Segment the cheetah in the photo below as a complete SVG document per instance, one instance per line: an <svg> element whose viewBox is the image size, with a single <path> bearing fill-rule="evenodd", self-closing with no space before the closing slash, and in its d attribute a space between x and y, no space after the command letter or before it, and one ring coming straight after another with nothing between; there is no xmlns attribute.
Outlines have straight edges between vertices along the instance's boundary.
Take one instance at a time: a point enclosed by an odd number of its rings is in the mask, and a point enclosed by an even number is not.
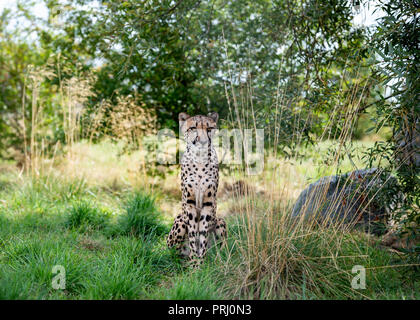
<svg viewBox="0 0 420 320"><path fill-rule="evenodd" d="M217 155L213 145L212 140L218 119L218 113L212 112L205 116L201 115L191 116L185 113L179 113L180 127L186 141L186 149L181 161L182 213L177 216L167 239L168 248L176 247L181 256L200 264L207 250L215 240L224 243L227 235L226 223L223 218L216 217L216 200L219 178Z"/></svg>

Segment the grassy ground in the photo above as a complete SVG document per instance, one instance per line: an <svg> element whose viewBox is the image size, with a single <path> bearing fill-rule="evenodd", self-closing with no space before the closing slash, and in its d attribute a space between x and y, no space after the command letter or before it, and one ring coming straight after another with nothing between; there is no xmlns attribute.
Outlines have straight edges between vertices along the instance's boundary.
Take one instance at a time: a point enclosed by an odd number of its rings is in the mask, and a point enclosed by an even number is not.
<svg viewBox="0 0 420 320"><path fill-rule="evenodd" d="M188 269L165 244L165 237L175 216L180 210L180 196L177 170L161 178L146 175L139 162L141 153L118 157L118 150L109 144L91 145L80 143L74 150L72 159L58 158L46 165L48 169L36 178L25 177L11 164L2 164L0 170L0 299L7 299L300 299L420 299L419 276L403 255L380 246L379 239L358 232L332 227L326 228L305 222L293 223L289 218L291 205L306 184L321 176L335 172L332 166L321 166L329 147L326 143L308 151L307 157L302 161L288 161L280 159L270 162L263 174L245 181L255 189L246 193L236 192L228 185L239 178L229 173L223 174L219 198L219 214L225 216L229 230L228 245L221 250L212 247L203 266L197 270ZM351 289L352 269L356 264L366 267L366 289ZM52 282L55 275L52 271L57 264L65 267L66 285L64 290L53 288ZM340 168L345 171L361 166L360 157L340 163Z"/></svg>

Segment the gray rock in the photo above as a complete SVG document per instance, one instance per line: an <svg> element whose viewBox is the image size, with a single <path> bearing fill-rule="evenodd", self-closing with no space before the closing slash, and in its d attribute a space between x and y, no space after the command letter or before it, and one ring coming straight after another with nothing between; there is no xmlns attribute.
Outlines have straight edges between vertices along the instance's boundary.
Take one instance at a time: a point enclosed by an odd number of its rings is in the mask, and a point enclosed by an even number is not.
<svg viewBox="0 0 420 320"><path fill-rule="evenodd" d="M384 185L391 182L395 182L395 178L387 176L388 178L381 177L380 171L375 168L371 169L359 170L340 175L324 177L309 185L300 195L292 211L292 217L296 217L313 218L320 222L353 224L362 226L365 230L377 234L385 232L378 222L382 222L387 220L389 211L382 196L381 191Z"/></svg>

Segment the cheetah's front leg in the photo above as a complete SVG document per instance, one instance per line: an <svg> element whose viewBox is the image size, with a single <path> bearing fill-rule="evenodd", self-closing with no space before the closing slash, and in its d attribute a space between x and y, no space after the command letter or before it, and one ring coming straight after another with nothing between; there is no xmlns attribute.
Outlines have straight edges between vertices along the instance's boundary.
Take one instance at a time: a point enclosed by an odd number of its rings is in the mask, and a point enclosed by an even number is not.
<svg viewBox="0 0 420 320"><path fill-rule="evenodd" d="M200 259L203 258L206 253L208 245L209 239L209 228L211 223L215 217L215 210L213 202L204 202L203 207L200 214L200 219L198 227L199 235L199 242L198 255L197 255Z"/></svg>
<svg viewBox="0 0 420 320"><path fill-rule="evenodd" d="M176 247L181 253L182 254L184 250L183 247L185 240L187 230L187 226L185 222L185 218L183 214L179 214L175 219L172 227L167 239L167 244L169 248L176 246Z"/></svg>
<svg viewBox="0 0 420 320"><path fill-rule="evenodd" d="M192 200L188 200L187 202L183 204L184 211L187 218L187 229L188 233L189 251L189 256L190 260L193 260L195 256L196 257L198 256L197 243L196 239L198 228L198 218L197 211L195 205Z"/></svg>

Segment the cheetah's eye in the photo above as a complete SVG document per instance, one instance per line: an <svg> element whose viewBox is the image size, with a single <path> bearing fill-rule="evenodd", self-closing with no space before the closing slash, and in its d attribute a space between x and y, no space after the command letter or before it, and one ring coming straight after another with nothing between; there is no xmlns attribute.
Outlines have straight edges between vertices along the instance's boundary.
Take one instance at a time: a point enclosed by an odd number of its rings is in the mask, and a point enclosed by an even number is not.
<svg viewBox="0 0 420 320"><path fill-rule="evenodd" d="M188 128L188 130L195 130L197 128L195 127L192 127Z"/></svg>

